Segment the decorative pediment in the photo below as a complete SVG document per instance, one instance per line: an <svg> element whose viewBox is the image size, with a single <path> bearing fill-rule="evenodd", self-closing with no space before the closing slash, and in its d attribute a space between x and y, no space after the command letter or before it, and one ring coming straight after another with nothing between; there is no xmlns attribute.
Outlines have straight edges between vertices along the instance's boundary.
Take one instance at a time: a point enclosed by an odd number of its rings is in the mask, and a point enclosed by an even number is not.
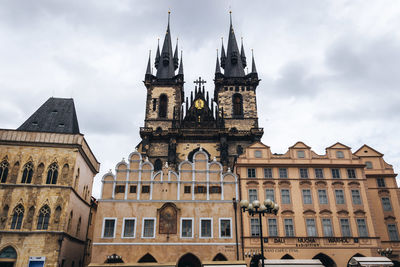
<svg viewBox="0 0 400 267"><path fill-rule="evenodd" d="M300 141L296 142L293 146L289 147L289 149L295 149L293 148L302 149L308 149L312 148L308 146L304 143Z"/></svg>
<svg viewBox="0 0 400 267"><path fill-rule="evenodd" d="M341 181L335 181L331 183L333 184L332 185L336 187L343 187L344 183Z"/></svg>
<svg viewBox="0 0 400 267"><path fill-rule="evenodd" d="M246 148L248 149L269 149L270 147L262 143L262 142L257 141L253 143L248 147Z"/></svg>
<svg viewBox="0 0 400 267"><path fill-rule="evenodd" d="M326 148L328 149L351 149L351 148L339 142L338 142L333 145L329 147Z"/></svg>
<svg viewBox="0 0 400 267"><path fill-rule="evenodd" d="M250 185L258 185L259 184L258 181L249 181L245 184Z"/></svg>
<svg viewBox="0 0 400 267"><path fill-rule="evenodd" d="M353 212L355 213L353 214L357 215L362 216L360 215L365 215L366 213L364 210L360 209L357 210Z"/></svg>
<svg viewBox="0 0 400 267"><path fill-rule="evenodd" d="M320 211L319 214L324 215L329 215L333 213L331 211L327 209L324 209Z"/></svg>
<svg viewBox="0 0 400 267"><path fill-rule="evenodd" d="M282 180L277 183L280 185L290 185L290 181L286 180Z"/></svg>
<svg viewBox="0 0 400 267"><path fill-rule="evenodd" d="M336 212L338 213L336 214L341 215L347 215L350 213L346 210L342 209Z"/></svg>
<svg viewBox="0 0 400 267"><path fill-rule="evenodd" d="M385 196L390 195L390 191L386 189L380 189L379 191L378 189L378 194L381 196Z"/></svg>
<svg viewBox="0 0 400 267"><path fill-rule="evenodd" d="M310 181L306 180L301 180L300 183L300 185L310 185L311 187L312 183Z"/></svg>
<svg viewBox="0 0 400 267"><path fill-rule="evenodd" d="M319 180L315 182L315 185L318 186L326 186L327 184L327 182L322 180Z"/></svg>
<svg viewBox="0 0 400 267"><path fill-rule="evenodd" d="M281 213L283 215L294 215L294 212L293 211L289 209L284 209L286 210L282 210Z"/></svg>
<svg viewBox="0 0 400 267"><path fill-rule="evenodd" d="M382 157L383 155L383 154L374 149L369 146L365 144L355 152L354 151L354 155L368 157Z"/></svg>
<svg viewBox="0 0 400 267"><path fill-rule="evenodd" d="M394 216L390 215L387 216L383 219L386 221L395 221L396 219Z"/></svg>
<svg viewBox="0 0 400 267"><path fill-rule="evenodd" d="M358 181L352 181L347 184L350 186L356 187L360 186L360 183Z"/></svg>
<svg viewBox="0 0 400 267"><path fill-rule="evenodd" d="M314 215L317 213L315 211L311 209L308 209L304 211L303 214L306 215Z"/></svg>
<svg viewBox="0 0 400 267"><path fill-rule="evenodd" d="M275 182L270 180L266 180L268 181L264 181L263 184L264 185L275 185Z"/></svg>

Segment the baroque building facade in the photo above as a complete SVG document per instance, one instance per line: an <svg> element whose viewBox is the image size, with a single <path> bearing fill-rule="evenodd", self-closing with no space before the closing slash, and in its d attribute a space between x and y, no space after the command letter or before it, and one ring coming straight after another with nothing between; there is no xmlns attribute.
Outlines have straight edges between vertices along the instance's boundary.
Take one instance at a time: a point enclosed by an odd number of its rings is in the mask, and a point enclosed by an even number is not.
<svg viewBox="0 0 400 267"><path fill-rule="evenodd" d="M16 130L0 129L0 202L1 206L0 225L0 266L83 266L86 246L87 234L91 210L93 206L91 202L91 191L94 175L99 171L99 164L90 149L79 129L73 99L50 98L25 122Z"/></svg>
<svg viewBox="0 0 400 267"><path fill-rule="evenodd" d="M268 259L319 259L326 267L339 266L347 266L352 257L379 257L378 249L394 249L390 259L399 266L400 241L398 231L398 223L400 211L399 191L392 166L384 162L382 154L365 145L353 153L350 147L337 143L327 148L325 155L318 155L308 146L301 142L296 143L284 154L273 154L269 147L257 141L249 147L243 155L238 158L235 169L240 181L240 197L250 201L271 199L281 207L278 215L267 215L261 219L264 247L264 256ZM241 216L243 233L241 239L243 254L250 266L256 266L260 257L260 219L242 212Z"/></svg>

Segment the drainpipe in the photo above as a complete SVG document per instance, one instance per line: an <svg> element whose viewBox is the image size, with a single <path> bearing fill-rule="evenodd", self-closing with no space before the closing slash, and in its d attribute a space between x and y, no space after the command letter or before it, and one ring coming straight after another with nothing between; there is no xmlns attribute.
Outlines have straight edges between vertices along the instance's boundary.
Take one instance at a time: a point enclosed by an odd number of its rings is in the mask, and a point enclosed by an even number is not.
<svg viewBox="0 0 400 267"><path fill-rule="evenodd" d="M236 260L239 260L239 248L238 239L237 222L237 205L236 198L233 198L232 201L233 202L233 206L235 217L235 231L236 247Z"/></svg>

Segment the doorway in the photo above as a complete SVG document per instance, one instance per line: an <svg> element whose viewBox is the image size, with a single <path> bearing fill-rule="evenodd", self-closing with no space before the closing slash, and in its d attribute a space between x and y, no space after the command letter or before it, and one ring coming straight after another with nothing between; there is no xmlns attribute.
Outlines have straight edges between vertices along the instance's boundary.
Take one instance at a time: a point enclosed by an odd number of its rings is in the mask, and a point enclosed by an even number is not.
<svg viewBox="0 0 400 267"><path fill-rule="evenodd" d="M183 256L182 256L178 262L177 267L201 267L201 263L199 259L194 255L190 253L188 253Z"/></svg>

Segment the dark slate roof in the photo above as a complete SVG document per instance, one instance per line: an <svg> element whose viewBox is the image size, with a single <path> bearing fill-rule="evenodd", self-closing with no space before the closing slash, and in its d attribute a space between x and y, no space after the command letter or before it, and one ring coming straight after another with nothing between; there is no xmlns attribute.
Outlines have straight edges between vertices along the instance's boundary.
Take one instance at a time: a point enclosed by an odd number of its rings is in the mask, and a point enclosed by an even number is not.
<svg viewBox="0 0 400 267"><path fill-rule="evenodd" d="M51 97L16 130L23 131L48 132L58 133L75 134L79 134L79 128L74 102L72 98L55 98Z"/></svg>

